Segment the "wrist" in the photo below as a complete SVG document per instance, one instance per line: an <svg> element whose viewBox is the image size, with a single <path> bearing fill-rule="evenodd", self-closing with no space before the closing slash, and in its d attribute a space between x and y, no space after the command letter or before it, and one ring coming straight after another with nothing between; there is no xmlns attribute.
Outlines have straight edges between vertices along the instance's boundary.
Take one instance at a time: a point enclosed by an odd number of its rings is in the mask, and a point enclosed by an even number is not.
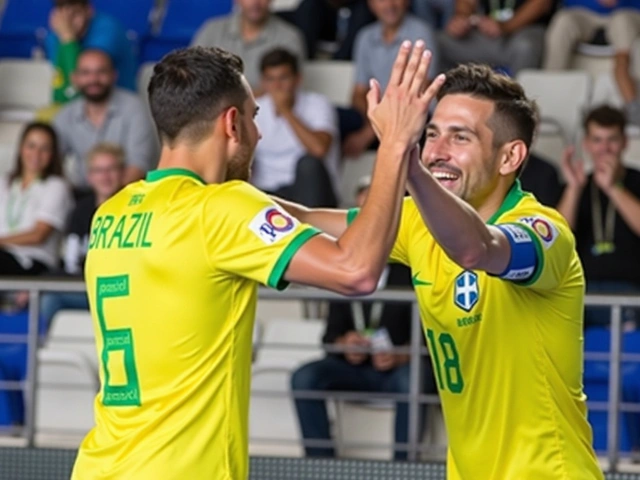
<svg viewBox="0 0 640 480"><path fill-rule="evenodd" d="M398 140L390 136L387 138L381 138L380 143L378 150L378 158L383 158L392 157L400 159L404 159L409 153L413 147L405 142L398 141Z"/></svg>

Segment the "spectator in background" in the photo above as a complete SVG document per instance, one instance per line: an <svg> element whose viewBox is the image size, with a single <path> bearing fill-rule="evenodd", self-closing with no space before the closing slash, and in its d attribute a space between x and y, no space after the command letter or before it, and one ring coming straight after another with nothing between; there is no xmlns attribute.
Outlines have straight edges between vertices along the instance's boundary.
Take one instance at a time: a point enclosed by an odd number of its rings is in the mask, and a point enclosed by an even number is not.
<svg viewBox="0 0 640 480"><path fill-rule="evenodd" d="M461 63L472 62L485 63L505 69L510 75L515 75L521 70L527 68L537 68L541 65L544 43L545 27L554 8L555 0L456 0L455 14L439 37L441 56L444 69L452 68Z"/></svg>
<svg viewBox="0 0 640 480"><path fill-rule="evenodd" d="M562 188L556 167L547 160L539 156L534 153L530 153L525 166L519 177L521 184L523 190L534 194L538 201L544 205L552 208L556 207L562 194Z"/></svg>
<svg viewBox="0 0 640 480"><path fill-rule="evenodd" d="M84 160L91 149L98 143L109 142L121 146L126 152L124 182L128 183L143 178L147 170L154 168L157 162L159 151L157 134L151 122L147 108L138 96L130 92L115 87L117 74L108 55L102 51L89 49L80 53L77 68L73 75L73 80L81 95L63 108L54 119L54 125L60 138L62 152L73 155L78 164L77 178L73 179L78 190L88 190L87 176Z"/></svg>
<svg viewBox="0 0 640 480"><path fill-rule="evenodd" d="M252 173L252 183L258 188L280 197L294 201L310 207L337 207L336 196L339 172L339 150L338 127L335 109L327 98L317 93L300 90L301 76L297 57L287 50L279 48L266 54L261 61L262 85L265 95L255 99L260 108L256 121L263 139L257 144Z"/></svg>
<svg viewBox="0 0 640 480"><path fill-rule="evenodd" d="M208 21L198 30L190 44L209 47L213 46L221 48L237 55L243 59L245 70L244 75L254 91L256 97L261 94L260 87L261 80L260 71L260 60L268 52L277 47L289 48L302 62L306 57L303 36L297 28L274 15L270 12L269 7L271 0L234 0L239 8L239 12L220 18L214 18Z"/></svg>
<svg viewBox="0 0 640 480"><path fill-rule="evenodd" d="M640 34L640 3L636 0L565 0L564 7L554 15L546 34L546 50L544 68L550 70L569 69L572 54L579 43L592 41L599 30L604 29L606 39L615 49L614 65L614 77L625 104L627 115L630 122L640 125L640 101L630 65L630 53L634 41Z"/></svg>
<svg viewBox="0 0 640 480"><path fill-rule="evenodd" d="M302 365L292 374L291 385L292 391L343 391L380 392L408 394L410 383L410 355L389 353L390 348L410 345L411 336L411 305L406 303L392 303L350 301L332 301L330 306L323 343L345 348L353 347L372 348L373 353L360 352L328 353L324 359ZM305 440L331 440L330 428L325 400L310 400L301 398L294 401L302 434ZM410 270L404 265L390 264L381 277L378 288L384 288L388 286L410 288L412 283ZM398 402L396 407L395 430L395 443L408 443L408 402ZM430 362L425 357L423 367L423 392L433 394L437 393ZM336 454L333 447L306 446L306 455L312 457L332 457ZM360 207L367 196L370 178L366 177L359 182L356 192L356 202ZM395 460L406 460L407 451L397 450L394 455ZM424 419L424 408L421 408L421 418ZM419 420L421 431L424 421Z"/></svg>
<svg viewBox="0 0 640 480"><path fill-rule="evenodd" d="M369 0L369 5L378 21L362 29L356 37L354 54L355 66L355 84L352 95L352 110L340 110L341 117L340 122L341 136L343 140L343 153L350 157L357 157L374 144L375 134L367 119L366 112L367 108L366 95L369 89L369 80L374 77L379 83L383 92L386 88L396 54L403 40L417 41L422 39L433 56L429 73L430 78L434 78L438 71L438 50L434 33L428 25L418 18L408 13L409 0Z"/></svg>
<svg viewBox="0 0 640 480"><path fill-rule="evenodd" d="M53 88L53 101L57 104L63 104L75 98L77 91L72 82L72 75L75 70L80 53L86 49L101 49L110 56L118 73L118 86L135 91L137 61L132 43L127 37L125 29L119 20L109 15L94 11L89 0L53 0L54 6L50 16L49 25L50 29L45 42L46 54L56 69Z"/></svg>
<svg viewBox="0 0 640 480"><path fill-rule="evenodd" d="M332 59L350 61L352 57L352 51L356 36L360 29L376 20L368 5L368 0L302 0L294 12L279 12L278 14L284 18L288 19L300 29L304 36L309 58L316 59L316 51L319 40L335 41L338 49L332 54Z"/></svg>
<svg viewBox="0 0 640 480"><path fill-rule="evenodd" d="M90 194L79 200L71 215L66 234L63 262L62 274L83 278L84 263L89 243L91 221L97 207L121 189L123 185L125 152L120 146L101 142L91 149L86 159L88 176L88 182L92 190ZM41 314L44 319L44 325L48 327L56 312L63 309L89 309L87 296L85 292L71 292L67 293L51 292L42 294L41 307Z"/></svg>
<svg viewBox="0 0 640 480"><path fill-rule="evenodd" d="M622 159L627 143L625 132L626 120L623 111L607 106L602 106L590 111L584 123L584 151L590 155L594 166L594 172L586 176L582 160L572 161L573 149L567 149L562 160L562 168L567 184L558 208L575 233L578 253L583 264L588 293L624 293L637 294L640 290L640 271L637 260L640 249L640 171L623 166ZM609 324L609 309L605 307L589 307L585 313L585 326ZM628 308L623 311L625 320L637 322L640 318L636 310Z"/></svg>
<svg viewBox="0 0 640 480"><path fill-rule="evenodd" d="M0 180L0 275L37 275L56 267L61 237L69 211L73 203L69 188L62 176L62 166L59 155L56 133L48 124L32 123L25 127L20 140L19 150L12 173Z"/></svg>
<svg viewBox="0 0 640 480"><path fill-rule="evenodd" d="M434 29L440 29L448 24L455 12L455 0L411 0L411 11Z"/></svg>

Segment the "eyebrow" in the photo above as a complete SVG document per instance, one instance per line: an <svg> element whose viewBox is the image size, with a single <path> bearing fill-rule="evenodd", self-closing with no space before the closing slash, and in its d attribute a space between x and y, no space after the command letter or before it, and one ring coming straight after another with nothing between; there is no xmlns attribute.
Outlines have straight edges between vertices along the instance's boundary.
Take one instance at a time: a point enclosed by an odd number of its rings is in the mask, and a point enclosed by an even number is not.
<svg viewBox="0 0 640 480"><path fill-rule="evenodd" d="M469 127L457 125L453 125L446 128L447 131L453 133L468 133L478 138L479 136L477 131ZM425 130L431 130L440 131L437 125L433 123L428 123Z"/></svg>

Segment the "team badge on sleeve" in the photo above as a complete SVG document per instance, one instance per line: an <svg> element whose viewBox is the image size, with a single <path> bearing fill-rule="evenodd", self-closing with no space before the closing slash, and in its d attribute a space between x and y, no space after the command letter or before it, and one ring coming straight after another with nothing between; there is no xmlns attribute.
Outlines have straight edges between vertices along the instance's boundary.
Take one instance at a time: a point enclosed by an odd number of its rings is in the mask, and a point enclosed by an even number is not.
<svg viewBox="0 0 640 480"><path fill-rule="evenodd" d="M269 206L260 211L249 224L249 229L261 239L265 244L272 244L292 233L295 227L296 223L295 219L274 206Z"/></svg>
<svg viewBox="0 0 640 480"><path fill-rule="evenodd" d="M537 216L532 217L525 217L520 219L519 221L531 227L536 232L545 248L549 248L552 246L559 234L558 231L551 221L543 217Z"/></svg>

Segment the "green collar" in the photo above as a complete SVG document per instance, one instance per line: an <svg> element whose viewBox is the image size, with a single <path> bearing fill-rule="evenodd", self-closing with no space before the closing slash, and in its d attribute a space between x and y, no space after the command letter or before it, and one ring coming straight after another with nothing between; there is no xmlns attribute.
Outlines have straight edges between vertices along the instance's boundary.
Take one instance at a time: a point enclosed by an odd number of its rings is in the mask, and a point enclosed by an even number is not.
<svg viewBox="0 0 640 480"><path fill-rule="evenodd" d="M161 180L167 178L171 176L184 176L189 177L203 184L205 184L204 180L198 175L194 172L190 170L182 168L168 168L164 169L154 170L147 173L146 178L147 182L153 182Z"/></svg>
<svg viewBox="0 0 640 480"><path fill-rule="evenodd" d="M520 180L516 179L513 185L510 189L502 203L500 207L491 217L486 223L491 225L495 223L501 215L514 208L519 201L523 198L525 194L522 190Z"/></svg>

